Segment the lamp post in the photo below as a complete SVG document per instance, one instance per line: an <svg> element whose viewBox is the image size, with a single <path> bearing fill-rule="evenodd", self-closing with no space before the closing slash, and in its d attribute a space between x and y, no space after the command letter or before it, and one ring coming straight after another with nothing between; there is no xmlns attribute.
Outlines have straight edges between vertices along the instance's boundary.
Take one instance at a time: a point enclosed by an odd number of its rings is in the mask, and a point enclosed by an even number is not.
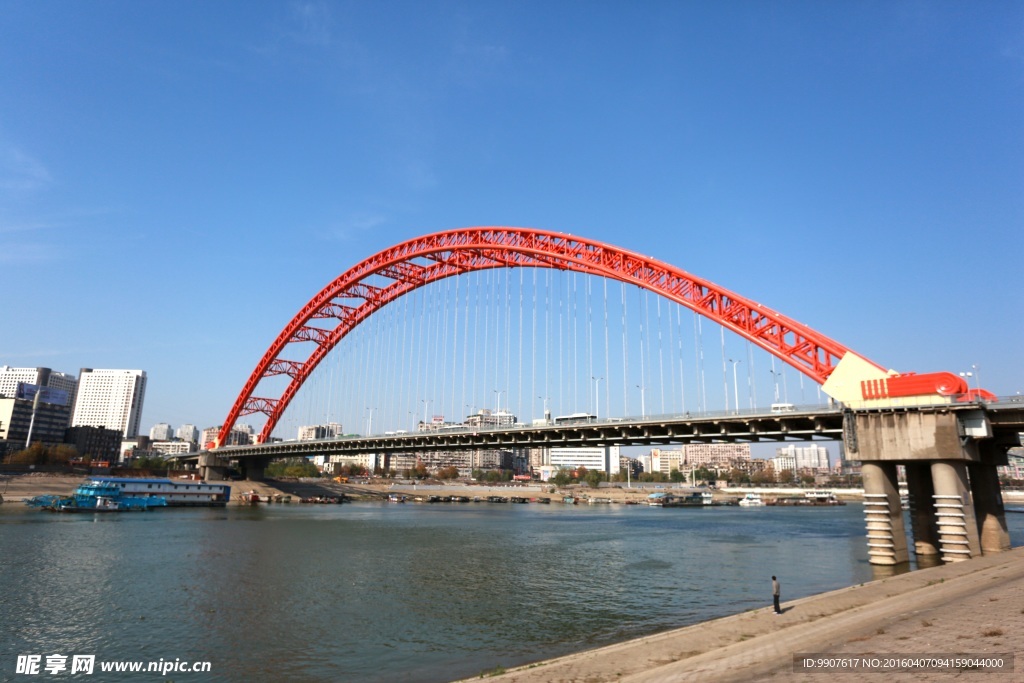
<svg viewBox="0 0 1024 683"><path fill-rule="evenodd" d="M779 400L778 378L781 373L776 371L773 369L768 371L773 375L774 385L774 400L777 404Z"/></svg>
<svg viewBox="0 0 1024 683"><path fill-rule="evenodd" d="M366 409L369 413L367 424L367 436L372 436L372 424L373 408L367 407Z"/></svg>
<svg viewBox="0 0 1024 683"><path fill-rule="evenodd" d="M738 415L739 411L738 394L737 374L736 365L742 361L738 360L729 359L729 361L732 365L734 384L734 397L735 411Z"/></svg>
<svg viewBox="0 0 1024 683"><path fill-rule="evenodd" d="M637 383L636 387L640 390L641 398L641 407L642 419L646 419L645 406L645 387Z"/></svg>
<svg viewBox="0 0 1024 683"><path fill-rule="evenodd" d="M968 386L968 394L970 394L970 380L973 376L975 378L976 386L977 388L978 384L976 373L969 371L965 372L960 372L959 375L964 378ZM973 399L977 400L978 398L977 392ZM972 368L976 368L976 366L972 365Z"/></svg>
<svg viewBox="0 0 1024 683"><path fill-rule="evenodd" d="M496 395L496 403L497 405L496 410L496 414L501 412L500 406L500 402L501 394L506 392L505 390L493 390Z"/></svg>
<svg viewBox="0 0 1024 683"><path fill-rule="evenodd" d="M427 399L421 399L421 401L424 405L424 416L423 423L425 429L428 422L428 412L431 401Z"/></svg>
<svg viewBox="0 0 1024 683"><path fill-rule="evenodd" d="M550 416L548 406L548 397L539 396L536 398L542 399L543 403L543 417L546 422L550 424Z"/></svg>
<svg viewBox="0 0 1024 683"><path fill-rule="evenodd" d="M599 395L598 393L599 383L605 379L602 377L592 377L595 387L594 391L595 403L595 421L599 419Z"/></svg>

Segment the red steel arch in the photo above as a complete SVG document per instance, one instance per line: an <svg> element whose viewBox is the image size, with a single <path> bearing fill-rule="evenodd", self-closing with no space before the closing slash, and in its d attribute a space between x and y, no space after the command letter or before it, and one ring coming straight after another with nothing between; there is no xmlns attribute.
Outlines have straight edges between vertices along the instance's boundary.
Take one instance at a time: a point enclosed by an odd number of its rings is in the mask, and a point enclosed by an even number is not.
<svg viewBox="0 0 1024 683"><path fill-rule="evenodd" d="M382 306L421 286L451 276L489 268L508 267L555 268L611 278L642 287L685 306L758 345L817 382L824 383L848 349L832 339L755 302L663 262L594 240L542 230L506 227L473 227L432 234L403 242L366 259L339 276L303 306L266 351L237 398L223 424L216 445L224 444L238 417L259 412L268 419L257 441L265 443L295 394L319 363L349 332ZM254 394L263 378L284 374L292 379L279 397L258 396ZM290 345L312 342L315 348L304 358L290 358L285 354ZM331 321L326 327L312 321Z"/></svg>

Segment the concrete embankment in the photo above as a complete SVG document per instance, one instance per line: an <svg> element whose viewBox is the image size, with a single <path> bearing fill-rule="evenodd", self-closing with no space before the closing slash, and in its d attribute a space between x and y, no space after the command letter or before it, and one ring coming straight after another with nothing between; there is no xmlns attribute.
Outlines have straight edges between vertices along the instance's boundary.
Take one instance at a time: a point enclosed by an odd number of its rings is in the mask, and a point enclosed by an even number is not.
<svg viewBox="0 0 1024 683"><path fill-rule="evenodd" d="M615 680L633 683L675 683L681 681L740 681L761 680L852 681L865 679L864 672L794 673L793 655L822 652L837 655L891 654L898 655L1014 654L1015 672L909 672L880 674L875 677L886 682L966 680L974 682L1021 681L1024 663L1024 547L1011 551L895 576L783 604L783 615L775 615L769 607L585 652L524 666L486 679L508 683L598 683ZM770 589L766 581L766 602L770 600Z"/></svg>

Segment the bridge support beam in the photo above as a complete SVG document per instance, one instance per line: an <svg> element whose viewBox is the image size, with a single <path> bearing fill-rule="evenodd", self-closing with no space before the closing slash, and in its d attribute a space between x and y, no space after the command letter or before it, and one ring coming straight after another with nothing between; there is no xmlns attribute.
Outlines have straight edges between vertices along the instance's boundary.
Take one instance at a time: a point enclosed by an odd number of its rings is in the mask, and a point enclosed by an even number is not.
<svg viewBox="0 0 1024 683"><path fill-rule="evenodd" d="M869 563L879 565L898 565L909 561L906 535L904 526L896 473L896 464L887 462L863 462L862 467L862 476L865 492L865 519L867 531Z"/></svg>
<svg viewBox="0 0 1024 683"><path fill-rule="evenodd" d="M939 541L933 502L934 488L932 483L930 466L926 463L912 462L905 465L907 487L909 496L910 515L915 554L919 561L924 557L938 561L939 553Z"/></svg>
<svg viewBox="0 0 1024 683"><path fill-rule="evenodd" d="M955 562L982 555L973 500L968 481L966 464L961 461L937 461L932 463L931 468L935 493L933 494L936 523L938 528L940 549L944 562Z"/></svg>
<svg viewBox="0 0 1024 683"><path fill-rule="evenodd" d="M200 454L198 461L200 475L204 481L221 481L225 479L230 464L212 453L207 452Z"/></svg>

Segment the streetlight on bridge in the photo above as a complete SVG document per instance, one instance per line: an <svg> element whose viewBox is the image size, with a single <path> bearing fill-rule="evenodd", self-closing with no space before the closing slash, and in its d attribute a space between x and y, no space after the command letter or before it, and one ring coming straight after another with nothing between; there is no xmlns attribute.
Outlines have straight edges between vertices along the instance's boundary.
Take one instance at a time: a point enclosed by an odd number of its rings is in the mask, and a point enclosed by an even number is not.
<svg viewBox="0 0 1024 683"><path fill-rule="evenodd" d="M594 410L595 420L599 420L599 395L598 393L599 383L605 379L602 377L591 377L594 382L595 387L594 391L595 403Z"/></svg>
<svg viewBox="0 0 1024 683"><path fill-rule="evenodd" d="M636 387L640 390L641 400L641 407L642 419L646 419L645 404L645 387L637 383Z"/></svg>
<svg viewBox="0 0 1024 683"><path fill-rule="evenodd" d="M501 413L500 402L501 394L506 393L506 390L499 390L495 389L497 390L493 390L496 395L496 402L497 406L496 409L496 413Z"/></svg>
<svg viewBox="0 0 1024 683"><path fill-rule="evenodd" d="M738 415L739 411L738 394L737 374L736 367L742 360L737 360L729 359L728 363L732 363L733 376L734 382L734 403L735 411Z"/></svg>
<svg viewBox="0 0 1024 683"><path fill-rule="evenodd" d="M777 403L779 402L779 395L778 378L783 372L772 369L768 371L772 374L774 382L774 402Z"/></svg>

